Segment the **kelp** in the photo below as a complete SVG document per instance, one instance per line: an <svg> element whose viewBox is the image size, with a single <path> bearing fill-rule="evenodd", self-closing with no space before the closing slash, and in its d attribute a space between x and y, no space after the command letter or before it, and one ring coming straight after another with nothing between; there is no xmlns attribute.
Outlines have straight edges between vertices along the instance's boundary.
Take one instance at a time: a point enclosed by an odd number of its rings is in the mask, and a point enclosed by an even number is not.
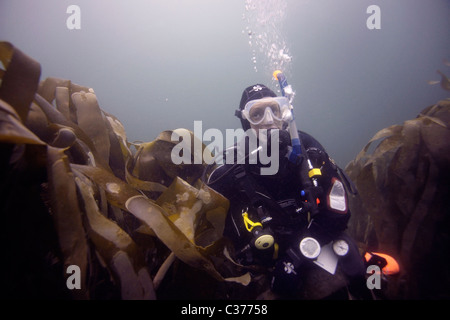
<svg viewBox="0 0 450 320"><path fill-rule="evenodd" d="M22 253L24 245L14 245L10 256L18 254L26 260L38 257L39 267L32 276L43 281L25 283L14 292L19 297L32 287L34 296L83 299L155 299L159 296L170 297L164 290L173 286L183 286L177 279L186 278L183 272L195 270L201 277L192 288L206 284L223 288L249 285L251 278L245 267L234 264L226 253L228 244L222 237L225 220L229 205L228 200L199 181L206 163L174 165L171 159L171 151L178 142L171 141L172 130L163 131L154 141L137 144L129 143L124 128L117 118L101 109L93 89L73 83L67 79L48 78L39 82L40 65L9 43L2 42L0 46L0 58L4 69L1 73L0 99L1 190L9 190L2 199L2 214L15 224L23 224L38 234L44 234L49 238L44 246L38 237L33 240L39 250ZM69 290L66 285L69 275L67 271L72 264L80 267L81 289ZM14 274L14 280L24 275L19 267ZM18 176L28 186L19 188ZM12 230L5 235L19 239ZM44 223L28 226L29 222L35 220ZM176 129L190 133L192 144L195 138L192 133L184 129ZM13 270L17 261L11 258L10 265ZM152 281L156 275L158 291ZM41 278L50 281L54 285L47 285ZM16 79L26 79L21 86Z"/></svg>
<svg viewBox="0 0 450 320"><path fill-rule="evenodd" d="M400 275L390 278L383 290L388 298L402 299L407 298L449 298L450 277L448 273L448 265L450 249L450 190L448 182L450 178L450 101L444 100L423 110L415 119L407 120L401 125L394 125L379 131L347 166L346 171L358 188L358 195L352 198L350 202L353 215L349 227L351 233L360 243L362 250L370 250L384 252L391 255L399 261L401 269Z"/></svg>
<svg viewBox="0 0 450 320"><path fill-rule="evenodd" d="M0 99L0 119L1 123L0 130L0 142L4 143L15 144L29 144L46 145L43 141L25 126L22 123L19 116L15 110L8 104L4 101Z"/></svg>
<svg viewBox="0 0 450 320"><path fill-rule="evenodd" d="M33 99L35 91L36 91L41 71L40 64L36 61L17 49L11 44L7 42L0 42L0 60L6 70L2 71L1 78L0 95L0 99L14 107L21 120L25 121L27 117L29 106Z"/></svg>
<svg viewBox="0 0 450 320"><path fill-rule="evenodd" d="M197 138L189 130L181 129L175 130L181 135L183 131L190 136L191 145L189 149L193 151L190 157L191 164L186 164L182 163L178 165L174 164L171 158L171 154L172 150L179 141L172 141L172 131L162 131L154 141L140 144L138 147L135 158L127 164L127 178L128 182L136 184L137 183L143 185L148 184L148 191L153 191L158 185L168 186L175 177L181 177L190 184L194 184L201 176L205 166L204 162L200 164L194 164L194 158L195 146ZM205 149L205 145L201 141L197 141L201 147L202 154ZM153 185L148 183L153 181ZM161 190L161 186L157 187Z"/></svg>
<svg viewBox="0 0 450 320"><path fill-rule="evenodd" d="M206 187L202 190L198 190L177 177L169 188L161 195L156 202L139 193L125 182L99 168L88 166L72 165L73 169L82 173L91 178L98 186L106 191L108 201L132 214L153 231L156 237L164 243L179 259L193 267L202 269L218 280L226 280L218 272L215 267L205 254L204 248L195 244L194 239L194 232L198 229L194 225L194 221L201 218L200 212L206 207L211 209L211 205L214 196L219 198L223 205L214 205L205 218L211 226L220 228L219 233L212 231L213 235L205 245L212 245L220 238L228 206L225 200L213 190ZM169 209L169 213L160 206L158 202ZM203 242L207 238L203 235ZM240 281L233 278L232 281Z"/></svg>
<svg viewBox="0 0 450 320"><path fill-rule="evenodd" d="M78 203L76 184L67 159L62 149L56 149L52 147L47 147L48 175L48 190L51 195L50 206L55 226L57 233L64 264L64 269L71 265L75 265L80 268L81 286L81 292L83 298L87 298L86 282L87 262L87 256L88 246L86 240L85 230L82 223L82 211ZM73 293L80 294L78 290Z"/></svg>
<svg viewBox="0 0 450 320"><path fill-rule="evenodd" d="M88 179L84 178L80 175L77 175L76 182L82 196L86 215L86 223L89 236L103 260L108 264L121 288L121 297L124 299L155 299L156 297L150 275L145 265L145 259L143 254L139 249L133 239L116 223L103 215L94 197L93 185Z"/></svg>

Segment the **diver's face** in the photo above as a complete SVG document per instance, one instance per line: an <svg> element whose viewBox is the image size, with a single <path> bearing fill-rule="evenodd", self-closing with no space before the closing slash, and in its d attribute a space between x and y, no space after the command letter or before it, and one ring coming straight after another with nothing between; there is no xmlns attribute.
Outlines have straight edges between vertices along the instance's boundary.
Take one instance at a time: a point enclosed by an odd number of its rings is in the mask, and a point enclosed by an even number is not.
<svg viewBox="0 0 450 320"><path fill-rule="evenodd" d="M273 121L272 123L262 124L262 123L258 125L254 125L250 124L251 128L255 130L257 134L259 134L259 130L264 129L262 130L275 129L282 129L282 125L281 123L277 124L276 122L280 122L278 121Z"/></svg>
<svg viewBox="0 0 450 320"><path fill-rule="evenodd" d="M259 134L259 130L264 129L266 130L271 129L282 129L283 123L280 119L281 117L280 110L279 106L275 103L271 102L267 103L261 103L258 105L253 106L249 113L251 118L257 120L258 124L254 124L250 123L251 128L255 130L257 134Z"/></svg>

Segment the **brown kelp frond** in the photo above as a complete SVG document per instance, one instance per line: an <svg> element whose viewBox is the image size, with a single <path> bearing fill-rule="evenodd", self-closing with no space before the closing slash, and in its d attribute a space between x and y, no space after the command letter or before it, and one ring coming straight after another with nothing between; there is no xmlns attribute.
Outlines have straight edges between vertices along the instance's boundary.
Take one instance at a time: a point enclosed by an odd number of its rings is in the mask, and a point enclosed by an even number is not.
<svg viewBox="0 0 450 320"><path fill-rule="evenodd" d="M439 70L435 71L441 76L441 79L439 80L432 80L428 81L428 84L433 85L440 84L441 88L447 91L450 91L450 81L448 78L442 71ZM450 62L446 59L444 59L443 62L445 66L450 66Z"/></svg>
<svg viewBox="0 0 450 320"><path fill-rule="evenodd" d="M358 196L352 198L351 205L353 214L349 227L354 236L360 241L363 249L385 252L399 259L401 263L401 275L391 281L388 288L384 288L387 296L394 298L448 297L448 288L450 281L447 270L450 218L449 213L450 206L448 200L450 196L449 182L450 174L450 102L443 100L425 109L414 119L406 121L401 125L395 125L377 132L355 159L347 165L346 172L354 182L358 190ZM371 153L371 143L379 142Z"/></svg>
<svg viewBox="0 0 450 320"><path fill-rule="evenodd" d="M15 296L42 297L88 299L155 299L159 296L170 297L171 286L183 285L177 281L193 270L203 276L199 279L193 278L193 286L238 284L245 288L250 282L250 276L243 267L233 264L226 254L227 243L222 236L229 204L226 198L201 183L199 179L205 167L205 163L175 165L171 160L171 152L177 143L171 140L173 130L164 131L153 141L136 145L136 152L132 152L123 126L117 118L101 109L93 90L64 79L48 78L39 82L40 65L9 43L0 42L0 60L2 64L0 95L0 126L2 212L8 212L7 218L12 224L4 236L12 240L11 266L16 266L15 252L28 251L21 254L22 259L39 265L31 276L21 278L23 270L17 267L13 279L23 279L22 287L12 286ZM40 243L40 238L27 239L28 243L35 243L39 249L22 246L21 236L15 233L15 226L20 223L27 224L36 220L40 222L29 227L34 231L25 235L31 237L36 233L46 235L47 243ZM190 135L192 144L195 138L192 132L182 129L175 130ZM155 290L153 278L157 273L159 290ZM80 274L70 275L74 265ZM78 284L71 284L76 275ZM206 146L200 143L202 152Z"/></svg>

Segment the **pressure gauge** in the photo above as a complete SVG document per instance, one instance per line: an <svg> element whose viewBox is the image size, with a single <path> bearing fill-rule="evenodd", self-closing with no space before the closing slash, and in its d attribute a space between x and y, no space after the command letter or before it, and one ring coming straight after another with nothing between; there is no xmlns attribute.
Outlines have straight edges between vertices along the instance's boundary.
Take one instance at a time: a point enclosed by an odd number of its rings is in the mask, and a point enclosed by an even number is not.
<svg viewBox="0 0 450 320"><path fill-rule="evenodd" d="M340 239L333 242L333 250L337 256L344 256L348 253L349 249L349 245L348 242L342 239Z"/></svg>
<svg viewBox="0 0 450 320"><path fill-rule="evenodd" d="M299 248L301 252L306 258L310 259L314 259L318 257L321 251L321 248L319 242L315 239L311 237L305 237L300 241Z"/></svg>

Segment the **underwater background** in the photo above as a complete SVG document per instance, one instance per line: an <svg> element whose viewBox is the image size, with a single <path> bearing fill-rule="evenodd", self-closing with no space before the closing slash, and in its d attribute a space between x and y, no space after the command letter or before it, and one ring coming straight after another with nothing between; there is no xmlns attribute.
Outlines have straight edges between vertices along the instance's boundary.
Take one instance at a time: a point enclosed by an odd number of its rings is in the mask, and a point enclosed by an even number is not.
<svg viewBox="0 0 450 320"><path fill-rule="evenodd" d="M233 248L222 235L230 202L204 183L206 163L175 165L172 155L171 133L189 134L192 149L192 134L202 135L209 128L224 131L241 127L234 115L244 87L263 82L279 93L271 72L281 68L295 91L294 107L298 127L319 139L354 184L346 189L351 215L347 233L355 239L360 253L388 254L397 263L397 268L383 267L382 284L370 293L373 299L450 299L448 265L450 250L450 133L449 66L450 1L293 1L289 0L191 1L14 1L0 0L0 210L4 227L0 242L5 243L0 281L6 298L109 299L276 299L270 289L270 269L251 274L231 259ZM341 270L336 274L308 273L294 298L321 299L339 292L352 299ZM202 132L196 132L197 121L202 120ZM383 263L370 260L366 264Z"/></svg>
<svg viewBox="0 0 450 320"><path fill-rule="evenodd" d="M182 127L193 131L194 120L203 120L203 131L209 128L232 129L240 127L240 121L234 117L244 87L261 82L277 90L271 67L282 67L296 93L294 104L298 128L309 133L319 140L340 166L344 167L379 129L413 118L425 107L445 98L447 93L438 85L430 85L429 81L439 80L438 69L448 74L448 68L442 61L450 58L450 0L369 0L314 0L254 1L232 0L151 0L109 1L0 0L0 39L10 42L42 64L41 80L50 76L68 79L94 89L102 109L116 116L124 124L129 140L152 141L162 131ZM65 11L73 3L80 8L80 29L69 29L66 24L71 14ZM380 7L380 29L369 29L366 23L372 14L366 11L371 4ZM269 55L274 48L276 55Z"/></svg>

